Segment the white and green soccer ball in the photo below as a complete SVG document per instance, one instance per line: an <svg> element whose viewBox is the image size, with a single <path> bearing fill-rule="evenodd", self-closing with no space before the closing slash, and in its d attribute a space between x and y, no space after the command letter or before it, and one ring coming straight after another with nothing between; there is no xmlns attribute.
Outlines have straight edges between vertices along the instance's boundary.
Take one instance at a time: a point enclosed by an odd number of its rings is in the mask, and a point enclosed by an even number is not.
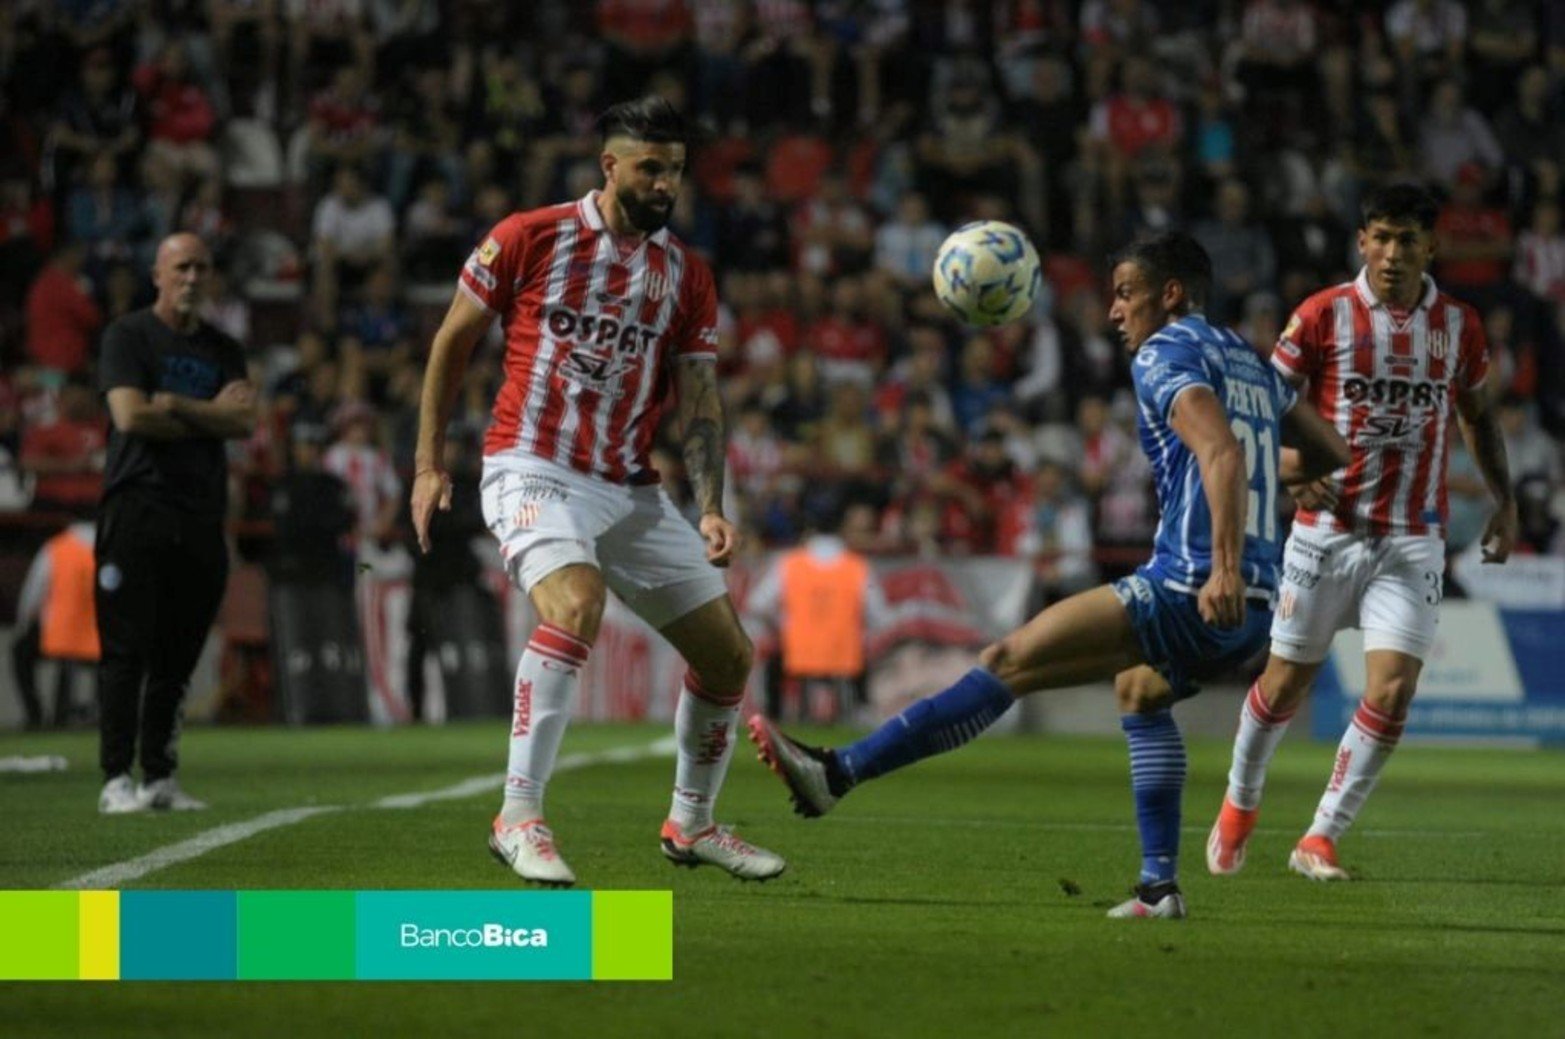
<svg viewBox="0 0 1565 1039"><path fill-rule="evenodd" d="M1000 326L1027 315L1039 292L1042 278L1038 253L1026 234L1014 225L998 221L974 221L956 229L941 243L933 269L933 286L940 302L966 324L981 327Z"/></svg>

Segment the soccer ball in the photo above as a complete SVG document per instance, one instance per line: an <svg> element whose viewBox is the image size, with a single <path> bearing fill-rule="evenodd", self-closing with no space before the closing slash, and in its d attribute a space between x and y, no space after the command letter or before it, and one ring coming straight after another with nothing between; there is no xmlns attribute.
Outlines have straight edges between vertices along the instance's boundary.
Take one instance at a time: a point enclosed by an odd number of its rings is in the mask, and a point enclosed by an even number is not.
<svg viewBox="0 0 1565 1039"><path fill-rule="evenodd" d="M1027 315L1041 287L1041 271L1038 253L1024 232L1011 224L997 221L979 221L960 226L947 237L938 250L933 271L934 290L940 302L966 324L982 327L1003 325Z"/></svg>

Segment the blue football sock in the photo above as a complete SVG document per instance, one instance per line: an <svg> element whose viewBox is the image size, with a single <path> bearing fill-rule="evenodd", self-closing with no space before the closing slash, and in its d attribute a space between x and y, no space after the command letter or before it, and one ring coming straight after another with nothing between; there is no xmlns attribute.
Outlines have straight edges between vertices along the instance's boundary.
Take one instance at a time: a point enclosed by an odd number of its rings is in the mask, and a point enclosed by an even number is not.
<svg viewBox="0 0 1565 1039"><path fill-rule="evenodd" d="M995 676L983 668L974 668L942 693L918 701L862 739L836 751L836 758L853 784L873 778L932 755L956 749L989 727L1015 702L1008 688Z"/></svg>
<svg viewBox="0 0 1565 1039"><path fill-rule="evenodd" d="M1181 801L1187 766L1185 747L1171 711L1166 709L1150 714L1133 714L1122 716L1121 723L1129 745L1132 781L1143 859L1139 882L1146 884L1175 880L1176 876L1181 817Z"/></svg>

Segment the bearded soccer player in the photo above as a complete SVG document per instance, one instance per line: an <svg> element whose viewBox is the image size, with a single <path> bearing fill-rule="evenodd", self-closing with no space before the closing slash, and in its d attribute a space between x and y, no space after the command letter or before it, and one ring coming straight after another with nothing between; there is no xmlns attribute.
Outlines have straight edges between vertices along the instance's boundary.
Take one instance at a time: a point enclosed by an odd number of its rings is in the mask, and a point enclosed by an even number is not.
<svg viewBox="0 0 1565 1039"><path fill-rule="evenodd" d="M980 664L947 690L915 704L859 742L830 750L799 745L758 715L750 720L750 733L766 763L783 778L801 815L821 816L858 784L967 742L999 718L1020 695L1114 677L1129 751L1143 862L1135 897L1111 910L1110 917L1178 919L1187 913L1176 877L1185 750L1170 707L1196 691L1195 681L1208 672L1232 667L1260 651L1270 625L1280 552L1274 512L1279 480L1318 477L1347 461L1344 442L1241 337L1208 324L1200 312L1212 280L1211 261L1197 241L1183 233L1166 233L1130 245L1114 269L1110 318L1132 352L1142 445L1153 465L1161 515L1152 559L1129 577L1058 602L981 653ZM1280 443L1295 445L1288 469L1278 469Z"/></svg>
<svg viewBox="0 0 1565 1039"><path fill-rule="evenodd" d="M1503 563L1513 548L1518 524L1503 438L1484 388L1490 361L1481 319L1473 308L1441 292L1427 273L1432 256L1436 202L1421 187L1394 184L1369 196L1363 208L1357 242L1366 265L1354 281L1316 293L1296 310L1275 349L1272 364L1334 424L1353 449L1347 467L1296 491L1299 511L1286 546L1280 604L1274 621L1270 660L1242 707L1227 792L1206 847L1211 873L1229 875L1242 868L1248 837L1255 826L1267 765L1341 628L1363 629L1367 690L1342 740L1312 825L1290 854L1290 869L1314 880L1348 880L1338 860L1337 843L1353 823L1397 744L1437 625L1445 559L1443 535L1447 514L1446 472L1452 413L1498 506L1483 534L1484 562Z"/></svg>
<svg viewBox="0 0 1565 1039"><path fill-rule="evenodd" d="M783 872L785 861L714 824L713 805L729 765L739 705L754 654L726 592L721 570L732 560L739 534L722 513L724 430L715 372L716 294L708 266L666 229L686 166L687 132L683 119L665 100L651 96L611 107L599 118L605 186L574 202L512 215L498 224L469 258L432 349L422 396L410 509L422 551L435 510L449 508L452 484L440 465L448 420L473 348L498 315L505 333L504 377L484 444L481 504L511 580L529 596L540 621L518 665L504 799L488 840L492 853L523 879L556 887L575 881L544 820L544 796L609 590L669 640L689 665L675 715L678 755L671 811L661 830L661 851L678 866L715 865L742 879L765 880ZM677 390L684 459L701 513L698 533L673 506L648 458L669 387Z"/></svg>

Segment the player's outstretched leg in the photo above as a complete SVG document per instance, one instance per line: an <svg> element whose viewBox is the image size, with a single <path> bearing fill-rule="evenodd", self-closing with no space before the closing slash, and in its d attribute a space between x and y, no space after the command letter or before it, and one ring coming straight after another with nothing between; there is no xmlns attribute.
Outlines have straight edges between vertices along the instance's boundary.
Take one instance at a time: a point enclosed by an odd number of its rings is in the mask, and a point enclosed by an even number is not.
<svg viewBox="0 0 1565 1039"><path fill-rule="evenodd" d="M838 749L815 748L790 739L765 718L752 717L748 729L762 761L786 782L798 813L808 817L823 815L857 785L930 756L959 748L993 724L1021 694L1106 678L1141 661L1141 650L1119 597L1109 587L1099 587L1054 605L1021 628L983 650L979 665L942 692L916 702L860 740Z"/></svg>
<svg viewBox="0 0 1565 1039"><path fill-rule="evenodd" d="M1247 842L1256 824L1267 768L1296 710L1296 703L1285 708L1269 706L1263 688L1273 669L1269 664L1268 675L1257 679L1250 688L1239 717L1227 787L1218 816L1208 837L1206 848L1206 861L1209 872L1215 875L1237 874L1244 865Z"/></svg>
<svg viewBox="0 0 1565 1039"><path fill-rule="evenodd" d="M763 762L786 782L798 813L809 818L823 815L856 785L937 753L956 749L989 727L1016 701L1010 690L998 677L981 667L973 669L945 691L917 702L857 742L838 749L815 748L793 741L760 715L750 718L749 732Z"/></svg>

